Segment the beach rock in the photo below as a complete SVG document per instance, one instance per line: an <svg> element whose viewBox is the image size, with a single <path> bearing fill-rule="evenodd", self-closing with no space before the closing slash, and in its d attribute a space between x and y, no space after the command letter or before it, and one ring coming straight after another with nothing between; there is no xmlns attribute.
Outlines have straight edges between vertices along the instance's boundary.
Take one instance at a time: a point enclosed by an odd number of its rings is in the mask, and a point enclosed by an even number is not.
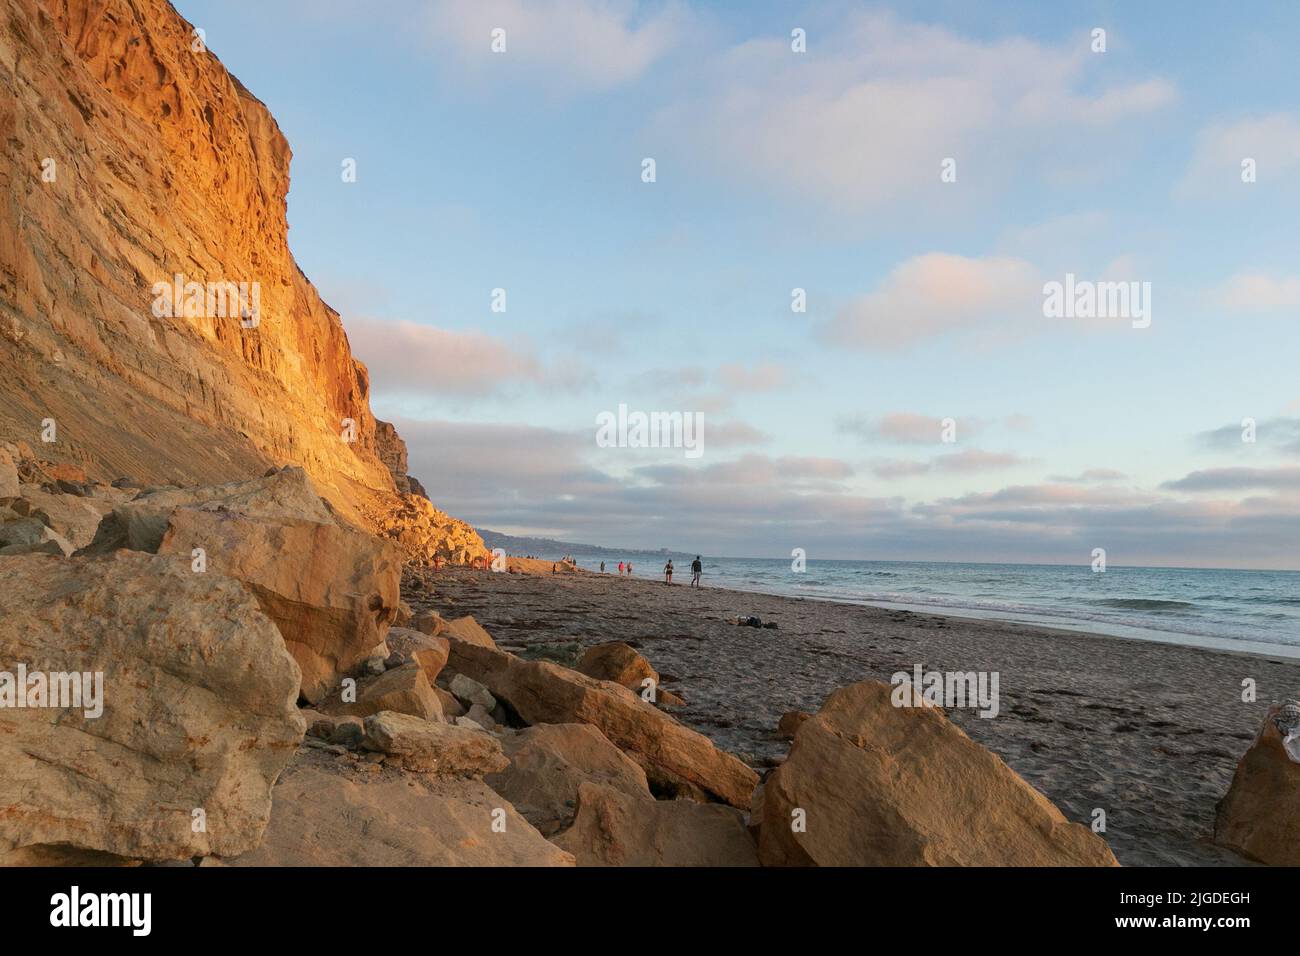
<svg viewBox="0 0 1300 956"><path fill-rule="evenodd" d="M498 730L498 724L492 713L479 704L475 703L470 706L465 716L479 726L488 731L494 732Z"/></svg>
<svg viewBox="0 0 1300 956"><path fill-rule="evenodd" d="M18 471L13 457L7 449L0 447L0 499L19 496L20 492Z"/></svg>
<svg viewBox="0 0 1300 956"><path fill-rule="evenodd" d="M328 743L343 746L353 750L360 747L365 737L364 724L362 718L350 715L343 715L335 718L326 739Z"/></svg>
<svg viewBox="0 0 1300 956"><path fill-rule="evenodd" d="M403 769L415 772L434 773L446 776L483 775L504 769L508 762L497 739L488 734L441 722L432 722L408 715L385 711L365 718L365 746L394 758Z"/></svg>
<svg viewBox="0 0 1300 956"><path fill-rule="evenodd" d="M404 660L414 662L420 665L431 684L437 679L445 666L450 652L450 645L446 638L431 636L416 630L399 627L391 627L388 632L386 642L391 651L401 656Z"/></svg>
<svg viewBox="0 0 1300 956"><path fill-rule="evenodd" d="M301 708L300 713L306 723L306 736L321 739L328 739L333 730L334 725L337 718L329 715L322 714L310 708Z"/></svg>
<svg viewBox="0 0 1300 956"><path fill-rule="evenodd" d="M439 686L434 685L432 689L440 704L445 719L451 721L457 717L462 716L466 713L466 709L453 694Z"/></svg>
<svg viewBox="0 0 1300 956"><path fill-rule="evenodd" d="M651 761L637 751L629 751L628 755L641 767L646 776L651 792L657 800L687 800L708 804L716 801L713 795L696 784Z"/></svg>
<svg viewBox="0 0 1300 956"><path fill-rule="evenodd" d="M457 673L450 680L449 691L468 706L477 705L489 712L496 706L496 700L485 686L461 673Z"/></svg>
<svg viewBox="0 0 1300 956"><path fill-rule="evenodd" d="M669 690L660 688L656 690L655 703L662 708L673 710L679 710L685 708L687 702L679 695Z"/></svg>
<svg viewBox="0 0 1300 956"><path fill-rule="evenodd" d="M571 723L567 724L540 724L505 736L501 745L510 762L506 768L485 778L490 786L513 804L520 813L545 836L551 836L572 824L577 805L579 786L583 783L599 783L621 793L648 801L652 799L644 771L590 724Z"/></svg>
<svg viewBox="0 0 1300 956"><path fill-rule="evenodd" d="M495 641L477 622L472 616L465 616L457 619L445 621L443 635L454 640L491 649L496 649Z"/></svg>
<svg viewBox="0 0 1300 956"><path fill-rule="evenodd" d="M889 684L867 680L832 691L818 713L800 725L786 761L765 778L758 854L763 865L880 866L1118 866L1105 841L1085 826L1067 821L1057 808L992 753L971 740L935 706L894 707Z"/></svg>
<svg viewBox="0 0 1300 956"><path fill-rule="evenodd" d="M434 610L423 610L416 613L412 625L413 629L430 636L438 636L446 630L446 621Z"/></svg>
<svg viewBox="0 0 1300 956"><path fill-rule="evenodd" d="M782 739L792 740L800 727L811 715L802 711L790 711L783 714L778 723L776 735Z"/></svg>
<svg viewBox="0 0 1300 956"><path fill-rule="evenodd" d="M573 866L573 857L547 841L505 800L479 780L442 778L425 774L399 774L389 771L368 779L359 779L309 764L296 764L287 769L276 784L270 822L259 848L227 863L234 866ZM494 819L504 820L504 827L493 828Z"/></svg>
<svg viewBox="0 0 1300 956"><path fill-rule="evenodd" d="M382 645L398 601L401 555L389 545L366 533L303 519L247 518L223 512L184 508L172 511L158 553L189 556L196 547L206 551L207 569L243 580L258 599L264 612L274 621L302 673L302 696L313 704Z"/></svg>
<svg viewBox="0 0 1300 956"><path fill-rule="evenodd" d="M588 722L599 729L616 746L692 783L719 800L747 809L758 775L734 757L715 748L709 739L687 728L619 684L594 679L548 662L526 661L506 652L453 640L449 667L484 684L497 699L506 701L527 724Z"/></svg>
<svg viewBox="0 0 1300 956"><path fill-rule="evenodd" d="M120 548L152 552L158 551L173 514L179 509L191 509L250 519L281 521L298 520L327 525L335 524L334 515L302 468L287 467L273 471L258 479L184 488L146 489L130 500L115 506L103 520L89 549L93 553L102 553Z"/></svg>
<svg viewBox="0 0 1300 956"><path fill-rule="evenodd" d="M301 711L308 723L307 736L332 744L354 749L359 746L364 736L363 722L361 718L349 715L332 715L319 713L315 711L305 709Z"/></svg>
<svg viewBox="0 0 1300 956"><path fill-rule="evenodd" d="M708 866L751 867L759 865L755 845L746 828L744 817L738 810L718 804L702 804L689 801L653 801L599 784L584 782L579 787L577 812L572 826L551 841L557 846L573 854L579 866Z"/></svg>
<svg viewBox="0 0 1300 956"><path fill-rule="evenodd" d="M597 679L612 681L640 693L644 680L650 679L656 687L660 681L659 675L646 659L628 644L621 642L607 642L590 647L582 656L574 668L578 672Z"/></svg>
<svg viewBox="0 0 1300 956"><path fill-rule="evenodd" d="M343 716L334 726L328 738L328 743L345 747L354 750L361 747L365 738L364 724L360 718L349 716Z"/></svg>
<svg viewBox="0 0 1300 956"><path fill-rule="evenodd" d="M1300 764L1289 755L1284 745L1284 732L1295 718L1281 707L1271 708L1254 742L1238 763L1229 791L1216 807L1215 842L1260 862L1281 866L1300 866Z"/></svg>
<svg viewBox="0 0 1300 956"><path fill-rule="evenodd" d="M384 711L410 715L425 720L435 721L443 719L440 701L418 664L411 663L388 671L364 683L355 702L344 703L333 695L324 706L326 712L365 717Z"/></svg>
<svg viewBox="0 0 1300 956"><path fill-rule="evenodd" d="M397 627L408 628L412 625L414 618L414 613L410 606L403 600L399 600L394 615L393 626Z"/></svg>
<svg viewBox="0 0 1300 956"><path fill-rule="evenodd" d="M37 517L23 517L0 523L0 555L45 554L55 555L61 557L71 555L74 550L69 542Z"/></svg>
<svg viewBox="0 0 1300 956"><path fill-rule="evenodd" d="M114 506L113 500L101 497L87 497L64 493L51 493L36 485L24 485L22 494L29 507L31 516L38 518L65 539L74 550L84 548L92 541L103 518Z"/></svg>
<svg viewBox="0 0 1300 956"><path fill-rule="evenodd" d="M38 555L0 558L0 655L7 671L21 662L30 674L73 672L102 676L102 715L87 714L84 706L0 708L0 852L18 847L57 844L148 860L182 859L215 853L236 854L256 847L271 809L271 786L302 740L306 725L296 706L299 674L278 633L241 582L214 573L194 574L188 561L125 551L96 560ZM206 827L194 827L200 810Z"/></svg>

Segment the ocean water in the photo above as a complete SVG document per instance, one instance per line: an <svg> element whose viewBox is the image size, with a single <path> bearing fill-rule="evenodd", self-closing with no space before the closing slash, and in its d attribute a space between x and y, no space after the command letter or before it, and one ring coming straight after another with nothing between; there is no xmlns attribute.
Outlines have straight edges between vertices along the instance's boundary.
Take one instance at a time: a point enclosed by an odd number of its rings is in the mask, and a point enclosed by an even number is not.
<svg viewBox="0 0 1300 956"><path fill-rule="evenodd" d="M704 558L704 584L738 590L1025 623L1144 639L1300 658L1300 572L1116 567L1095 573L1089 566L809 560L803 573L794 572L788 559ZM665 560L663 556L635 555L633 559L637 577L659 577ZM674 559L674 583L689 584L689 560ZM596 569L600 559L575 555L584 568ZM618 563L605 558L608 570Z"/></svg>

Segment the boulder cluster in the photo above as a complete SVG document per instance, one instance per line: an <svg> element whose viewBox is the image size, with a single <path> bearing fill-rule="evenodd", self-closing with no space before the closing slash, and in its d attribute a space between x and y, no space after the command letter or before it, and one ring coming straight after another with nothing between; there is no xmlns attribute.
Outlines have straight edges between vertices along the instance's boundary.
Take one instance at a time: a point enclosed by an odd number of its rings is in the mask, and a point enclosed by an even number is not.
<svg viewBox="0 0 1300 956"><path fill-rule="evenodd" d="M414 611L401 600L402 549L341 519L300 468L279 468L251 481L187 488L96 485L65 469L57 475L14 445L0 450L0 634L0 742L0 862L194 863L244 865L501 865L1114 864L1102 839L1071 822L992 754L970 741L936 709L895 710L885 685L864 682L833 693L820 713L783 724L794 735L789 757L761 786L756 771L671 715L681 698L659 687L660 674L634 648L616 641L589 648L573 669L508 653L471 617L445 619L432 607ZM99 680L98 704L35 695L30 677Z"/></svg>
<svg viewBox="0 0 1300 956"><path fill-rule="evenodd" d="M790 712L772 732L791 741L789 753L765 778L672 715L682 702L648 660L626 643L610 642L588 647L572 668L504 651L473 617L445 618L429 605L415 611L400 598L405 549L343 520L299 468L274 469L256 480L190 488L94 484L70 466L40 462L22 446L0 445L0 758L0 863L303 865L971 865L1117 865L1103 839L1061 812L992 753L969 739L937 706L894 707L889 685L869 680L833 691L816 714ZM1220 808L1217 840L1265 862L1295 863L1296 706L1271 714ZM96 701L66 699L81 677L99 683ZM435 585L424 586L417 603L436 603Z"/></svg>

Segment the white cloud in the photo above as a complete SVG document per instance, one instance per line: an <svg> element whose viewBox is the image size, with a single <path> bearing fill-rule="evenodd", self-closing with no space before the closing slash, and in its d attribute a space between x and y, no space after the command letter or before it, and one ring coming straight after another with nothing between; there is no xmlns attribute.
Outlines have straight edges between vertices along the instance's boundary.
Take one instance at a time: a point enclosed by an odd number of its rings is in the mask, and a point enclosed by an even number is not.
<svg viewBox="0 0 1300 956"><path fill-rule="evenodd" d="M876 420L868 420L860 416L845 418L836 422L836 430L842 433L855 435L864 440L878 440L906 444L934 444L941 440L943 432L942 417L903 411L889 413Z"/></svg>
<svg viewBox="0 0 1300 956"><path fill-rule="evenodd" d="M1248 311L1270 311L1300 306L1300 278L1290 277L1277 277L1254 273L1239 273L1229 278L1216 290L1215 299L1223 308Z"/></svg>
<svg viewBox="0 0 1300 956"><path fill-rule="evenodd" d="M929 473L971 474L981 472L1003 470L1026 463L1026 459L1012 453L989 452L977 449L967 449L962 451L938 456L929 460L903 459L891 459L872 462L872 471L878 478L891 479L916 476Z"/></svg>
<svg viewBox="0 0 1300 956"><path fill-rule="evenodd" d="M788 381L788 371L782 366L775 363L765 363L749 366L738 363L726 363L719 367L717 375L722 387L732 391L752 391L759 392L775 390L784 387Z"/></svg>
<svg viewBox="0 0 1300 956"><path fill-rule="evenodd" d="M1073 484L1086 484L1111 482L1125 480L1128 476L1124 473L1114 469L1104 468L1091 468L1073 476L1058 475L1049 477L1049 481L1056 483Z"/></svg>
<svg viewBox="0 0 1300 956"><path fill-rule="evenodd" d="M1281 466L1269 468L1235 467L1206 469L1193 472L1180 479L1165 482L1162 487L1172 490L1195 492L1238 492L1253 489L1300 490L1300 466Z"/></svg>
<svg viewBox="0 0 1300 956"><path fill-rule="evenodd" d="M1253 188L1279 182L1291 182L1295 177L1286 174L1300 165L1300 117L1285 112L1208 125L1198 134L1192 158L1175 192L1185 196ZM1249 158L1255 160L1257 181L1249 185L1242 182L1242 161Z"/></svg>
<svg viewBox="0 0 1300 956"><path fill-rule="evenodd" d="M725 448L769 443L772 439L770 435L744 422L732 420L714 423L710 421L707 426L708 430L708 440L710 447Z"/></svg>
<svg viewBox="0 0 1300 956"><path fill-rule="evenodd" d="M606 90L636 78L674 47L689 22L685 10L673 3L642 16L637 3L626 0L436 0L427 11L427 28L436 46L453 52L462 67L511 72L523 70L529 82L577 90ZM506 52L491 52L492 30L505 29Z"/></svg>
<svg viewBox="0 0 1300 956"><path fill-rule="evenodd" d="M994 175L1016 176L1031 154L1049 153L1065 132L1072 144L1082 134L1161 109L1176 98L1172 84L1154 76L1129 83L1119 81L1097 93L1082 92L1103 59L1089 53L1085 37L1073 37L1054 47L1018 37L987 42L963 37L941 27L904 21L889 12L851 15L833 29L810 32L808 54L792 54L787 38L747 42L706 65L689 102L663 111L657 127L696 162L713 164L729 177L738 174L782 192L814 198L842 210L858 210L925 190L961 188L939 183L940 162L948 156L957 159L959 184L964 161L971 161L972 179L985 191ZM1071 154L1061 147L1058 154L1072 162Z"/></svg>
<svg viewBox="0 0 1300 956"><path fill-rule="evenodd" d="M941 253L929 253L908 260L896 267L874 292L861 296L841 308L821 332L833 341L866 349L895 350L925 339L1000 321L999 332L1042 318L1042 287L1033 267L1023 260L1005 257L973 258Z"/></svg>
<svg viewBox="0 0 1300 956"><path fill-rule="evenodd" d="M350 317L344 322L354 352L369 368L375 387L389 394L479 396L515 391L522 385L546 389L575 390L589 383L589 372L568 362L547 363L525 342L512 342L480 332L448 330L406 321L387 321L364 317Z"/></svg>

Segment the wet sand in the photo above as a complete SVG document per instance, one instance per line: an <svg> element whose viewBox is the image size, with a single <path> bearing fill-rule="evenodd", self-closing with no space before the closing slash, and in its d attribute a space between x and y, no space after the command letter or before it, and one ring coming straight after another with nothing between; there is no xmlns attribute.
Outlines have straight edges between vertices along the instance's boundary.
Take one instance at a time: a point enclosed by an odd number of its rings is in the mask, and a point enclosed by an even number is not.
<svg viewBox="0 0 1300 956"><path fill-rule="evenodd" d="M1211 844L1215 804L1226 793L1237 761L1253 741L1270 701L1300 693L1300 662L1035 627L752 593L587 573L530 575L447 569L429 577L435 593L403 589L413 608L432 607L449 617L472 613L507 650L564 655L592 644L618 639L638 647L688 705L678 717L761 771L781 760L789 745L772 733L786 710L816 711L829 691L848 683L914 669L999 672L1000 714L984 720L973 710L950 710L953 720L1055 802L1068 818L1090 825L1095 807L1106 811L1106 839L1124 865L1240 865L1246 861ZM740 614L778 623L776 630L736 626L728 621ZM1258 702L1240 701L1244 678L1256 681Z"/></svg>

